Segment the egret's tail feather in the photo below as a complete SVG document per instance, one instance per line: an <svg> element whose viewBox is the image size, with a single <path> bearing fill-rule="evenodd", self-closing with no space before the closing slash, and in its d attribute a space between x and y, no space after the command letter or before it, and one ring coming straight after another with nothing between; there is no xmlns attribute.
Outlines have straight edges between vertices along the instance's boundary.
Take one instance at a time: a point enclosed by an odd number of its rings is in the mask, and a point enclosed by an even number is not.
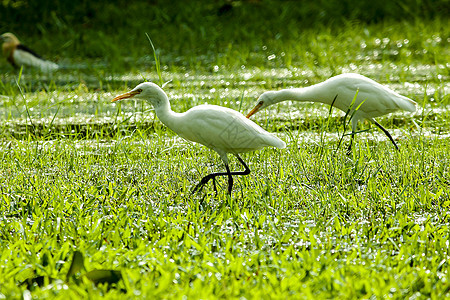
<svg viewBox="0 0 450 300"><path fill-rule="evenodd" d="M415 112L416 110L416 105L417 103L411 99L407 97L403 96L400 95L401 99L400 98L398 102L397 100L397 105L403 110L405 110L411 112Z"/></svg>

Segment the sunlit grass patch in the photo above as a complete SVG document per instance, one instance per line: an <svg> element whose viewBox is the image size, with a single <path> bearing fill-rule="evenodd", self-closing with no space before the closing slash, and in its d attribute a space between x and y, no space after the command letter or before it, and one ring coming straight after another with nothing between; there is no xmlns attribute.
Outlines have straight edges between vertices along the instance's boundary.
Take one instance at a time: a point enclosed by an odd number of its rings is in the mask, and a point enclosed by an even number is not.
<svg viewBox="0 0 450 300"><path fill-rule="evenodd" d="M168 94L174 111L182 112L196 105L207 103L230 107L246 114L255 103L258 95L267 90L311 85L338 73L351 71L364 74L418 102L418 111L412 114L400 112L378 119L389 130L400 147L398 152L377 128L366 122L359 125L369 130L356 135L352 153L346 154L350 129L344 122L344 114L323 105L307 103L281 103L256 115L255 122L285 141L288 148L281 150L268 148L243 155L251 170L251 175L235 178L232 197L226 195L226 179L219 179L217 196L210 184L201 193L191 194L192 189L205 174L224 170L223 164L214 152L202 146L184 141L160 123L148 103L131 101L113 104L110 99L146 79L159 83L153 59L132 52L125 62L111 61L119 71L113 72L105 65L75 72L67 71L46 78L27 71L20 76L9 71L3 74L0 90L0 225L0 298L137 298L374 298L449 298L448 267L450 186L448 67L442 20L413 23L349 24L342 29L310 28L296 32L291 40L262 42L256 38L200 55L184 47L194 41L183 41L172 54L165 48L160 52L162 81L173 80L163 88ZM82 276L90 271L103 269L121 273L121 279L109 286L96 283ZM83 253L85 269L67 277L75 250ZM230 156L230 167L237 170L241 166ZM146 48L141 52L151 55L143 32Z"/></svg>

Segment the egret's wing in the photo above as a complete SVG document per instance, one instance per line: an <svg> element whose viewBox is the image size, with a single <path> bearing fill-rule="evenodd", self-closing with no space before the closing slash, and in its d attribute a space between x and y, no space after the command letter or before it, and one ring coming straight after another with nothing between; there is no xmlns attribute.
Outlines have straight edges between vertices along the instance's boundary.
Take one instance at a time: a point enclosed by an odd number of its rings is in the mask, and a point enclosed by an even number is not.
<svg viewBox="0 0 450 300"><path fill-rule="evenodd" d="M22 46L17 48L16 49L13 54L15 64L19 66L22 65L35 67L40 69L43 71L49 71L58 69L58 65L52 62L44 60L38 56L35 55L33 51L24 50L29 48Z"/></svg>
<svg viewBox="0 0 450 300"><path fill-rule="evenodd" d="M368 78L364 77L364 79L356 80L350 85L341 86L337 88L338 94L347 95L347 97L354 96L358 90L357 98L352 107L354 109L358 107L363 102L359 109L362 113L369 117L375 117L384 115L401 109L409 111L415 111L415 102L410 99L399 94L385 86L378 83ZM353 99L347 99L347 101L351 101Z"/></svg>
<svg viewBox="0 0 450 300"><path fill-rule="evenodd" d="M32 50L26 46L22 44L20 44L16 46L16 51L18 50L26 52L31 54L35 57L42 59L43 59L42 57Z"/></svg>
<svg viewBox="0 0 450 300"><path fill-rule="evenodd" d="M220 149L227 152L236 153L255 150L267 146L283 147L284 142L273 136L238 112L230 109L211 105L198 106L186 112L182 118L189 121L183 122L184 126L177 133L183 137L192 141L200 143L212 149Z"/></svg>

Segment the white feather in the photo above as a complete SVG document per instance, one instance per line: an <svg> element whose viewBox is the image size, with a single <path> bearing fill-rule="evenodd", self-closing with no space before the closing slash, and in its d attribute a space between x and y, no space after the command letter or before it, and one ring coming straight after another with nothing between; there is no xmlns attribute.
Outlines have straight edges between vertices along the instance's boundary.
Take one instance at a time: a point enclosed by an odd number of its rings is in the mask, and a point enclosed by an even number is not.
<svg viewBox="0 0 450 300"><path fill-rule="evenodd" d="M19 66L30 66L38 68L42 71L45 72L50 72L59 69L58 65L52 62L37 57L31 53L20 49L16 49L13 54L14 62Z"/></svg>

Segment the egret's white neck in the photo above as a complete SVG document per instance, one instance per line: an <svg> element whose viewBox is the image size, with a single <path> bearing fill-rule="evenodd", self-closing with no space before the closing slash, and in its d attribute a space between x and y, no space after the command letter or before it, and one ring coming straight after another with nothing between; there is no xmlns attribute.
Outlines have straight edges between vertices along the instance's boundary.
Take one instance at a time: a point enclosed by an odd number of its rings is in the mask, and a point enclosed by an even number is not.
<svg viewBox="0 0 450 300"><path fill-rule="evenodd" d="M169 101L168 97L164 94L162 98L162 96L155 100L151 101L154 107L155 111L156 114L159 120L168 127L173 130L176 121L179 114L171 110L170 102Z"/></svg>
<svg viewBox="0 0 450 300"><path fill-rule="evenodd" d="M319 102L329 104L331 100L329 99L330 95L328 95L327 91L323 89L317 87L317 85L301 88L286 89L275 92L275 97L273 97L273 103L276 103L287 100L300 101L309 102L307 101Z"/></svg>

